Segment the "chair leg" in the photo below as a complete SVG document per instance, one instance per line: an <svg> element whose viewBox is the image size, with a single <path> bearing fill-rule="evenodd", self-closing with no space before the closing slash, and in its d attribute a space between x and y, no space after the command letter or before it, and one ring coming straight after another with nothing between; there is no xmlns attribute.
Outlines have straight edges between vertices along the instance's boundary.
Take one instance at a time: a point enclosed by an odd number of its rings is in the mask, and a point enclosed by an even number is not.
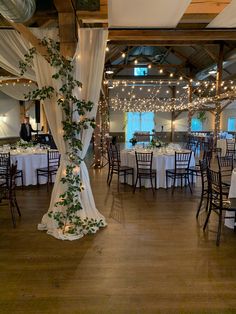
<svg viewBox="0 0 236 314"><path fill-rule="evenodd" d="M19 217L21 217L21 214L20 209L17 202L16 198L14 198L14 203L16 207Z"/></svg>
<svg viewBox="0 0 236 314"><path fill-rule="evenodd" d="M12 200L13 199L9 199L9 207L11 214L13 226L15 229L16 225L14 211L14 206Z"/></svg>
<svg viewBox="0 0 236 314"><path fill-rule="evenodd" d="M203 200L203 189L202 191L200 201L196 215L196 218L198 218L202 204Z"/></svg>
<svg viewBox="0 0 236 314"><path fill-rule="evenodd" d="M138 180L138 174L136 178L136 179L133 190L133 193L135 193L136 188Z"/></svg>
<svg viewBox="0 0 236 314"><path fill-rule="evenodd" d="M151 184L153 195L155 195L155 193L153 185L153 180L152 182L153 178L154 177L150 176Z"/></svg>
<svg viewBox="0 0 236 314"><path fill-rule="evenodd" d="M209 211L206 218L203 228L204 232L206 228L209 220L209 216L210 218L212 208L210 207Z"/></svg>
<svg viewBox="0 0 236 314"><path fill-rule="evenodd" d="M222 225L222 212L220 209L219 216L219 220L218 227L217 236L216 245L219 246L220 242L221 233Z"/></svg>
<svg viewBox="0 0 236 314"><path fill-rule="evenodd" d="M107 181L107 185L108 184L110 176L110 166L108 169Z"/></svg>
<svg viewBox="0 0 236 314"><path fill-rule="evenodd" d="M192 195L191 183L190 185L189 175L187 175L187 179L189 188Z"/></svg>
<svg viewBox="0 0 236 314"><path fill-rule="evenodd" d="M141 176L139 176L139 189L141 192Z"/></svg>
<svg viewBox="0 0 236 314"><path fill-rule="evenodd" d="M110 177L110 181L109 179L108 185L110 186L113 176L113 170L111 170Z"/></svg>
<svg viewBox="0 0 236 314"><path fill-rule="evenodd" d="M132 186L134 186L134 171L132 169Z"/></svg>
<svg viewBox="0 0 236 314"><path fill-rule="evenodd" d="M166 172L166 191L168 188L168 174Z"/></svg>
<svg viewBox="0 0 236 314"><path fill-rule="evenodd" d="M172 196L174 193L175 187L176 177L175 175L174 178L172 189Z"/></svg>

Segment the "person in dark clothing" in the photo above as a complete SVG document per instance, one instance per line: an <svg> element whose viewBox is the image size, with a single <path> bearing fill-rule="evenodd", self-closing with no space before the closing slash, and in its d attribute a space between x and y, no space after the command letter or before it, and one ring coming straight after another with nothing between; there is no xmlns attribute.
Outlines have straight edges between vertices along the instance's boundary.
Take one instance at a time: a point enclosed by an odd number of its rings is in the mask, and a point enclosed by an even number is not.
<svg viewBox="0 0 236 314"><path fill-rule="evenodd" d="M25 117L24 120L25 121L21 124L20 135L21 139L23 139L23 140L28 142L31 141L32 137L32 132L37 132L35 129L34 131L30 123L29 122L29 117Z"/></svg>

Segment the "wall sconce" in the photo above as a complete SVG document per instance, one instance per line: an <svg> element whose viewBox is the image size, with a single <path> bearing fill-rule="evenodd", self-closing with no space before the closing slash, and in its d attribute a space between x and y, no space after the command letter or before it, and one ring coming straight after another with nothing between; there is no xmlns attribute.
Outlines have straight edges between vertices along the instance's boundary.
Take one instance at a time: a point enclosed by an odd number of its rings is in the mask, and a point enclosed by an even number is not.
<svg viewBox="0 0 236 314"><path fill-rule="evenodd" d="M6 118L6 114L0 114L0 122L6 122L7 116Z"/></svg>

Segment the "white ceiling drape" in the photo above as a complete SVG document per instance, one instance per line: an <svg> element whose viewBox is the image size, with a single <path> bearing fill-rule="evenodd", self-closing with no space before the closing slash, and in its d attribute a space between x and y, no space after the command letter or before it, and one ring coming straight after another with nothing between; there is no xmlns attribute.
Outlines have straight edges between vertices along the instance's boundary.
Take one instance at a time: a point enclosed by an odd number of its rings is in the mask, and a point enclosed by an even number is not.
<svg viewBox="0 0 236 314"><path fill-rule="evenodd" d="M146 28L150 27L157 28L172 28L176 27L187 8L191 1L192 0L108 0L108 23L110 28Z"/></svg>
<svg viewBox="0 0 236 314"><path fill-rule="evenodd" d="M25 100L25 94L27 94L32 91L36 89L38 87L34 84L20 83L13 84L9 82L9 84L8 85L4 84L1 86L0 87L0 91L13 98L17 100Z"/></svg>
<svg viewBox="0 0 236 314"><path fill-rule="evenodd" d="M24 55L28 50L30 46L28 42L15 30L0 30L0 67L1 67L16 76L20 76L19 60L20 61L24 59ZM24 78L35 81L35 74L33 70L34 69L30 69L24 74Z"/></svg>

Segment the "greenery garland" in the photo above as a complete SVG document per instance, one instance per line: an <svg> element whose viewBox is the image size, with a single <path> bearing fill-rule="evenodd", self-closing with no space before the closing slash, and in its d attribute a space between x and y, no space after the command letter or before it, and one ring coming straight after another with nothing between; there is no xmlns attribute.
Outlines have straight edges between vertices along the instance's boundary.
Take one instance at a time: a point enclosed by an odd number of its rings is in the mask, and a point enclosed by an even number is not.
<svg viewBox="0 0 236 314"><path fill-rule="evenodd" d="M63 138L67 144L68 150L66 153L68 158L69 164L66 165L66 174L61 178L61 182L66 185L66 191L59 196L60 200L54 206L62 209L59 211L51 211L47 214L56 221L59 228L64 235L66 233L76 235L90 233L94 233L97 228L104 226L104 222L100 220L86 218L82 220L77 214L82 208L79 197L79 193L84 189L79 174L79 167L82 160L78 155L82 148L82 143L79 136L83 130L89 127L95 127L95 123L94 119L86 118L86 112L90 112L93 107L93 102L81 100L75 97L73 91L77 88L81 88L82 84L77 80L74 79L72 74L73 70L73 66L71 61L60 55L60 47L59 43L52 40L44 38L41 43L47 50L48 56L47 60L56 71L52 78L56 80L60 79L62 83L60 90L60 95L57 94L58 98L57 103L62 109L64 114L62 125L64 133ZM40 89L38 88L24 97L29 100L41 100L50 99L56 92L52 86L45 86ZM33 59L36 53L36 49L32 47L24 57L24 61L20 61L21 76L25 73L28 67L32 67ZM79 115L79 121L72 118Z"/></svg>

